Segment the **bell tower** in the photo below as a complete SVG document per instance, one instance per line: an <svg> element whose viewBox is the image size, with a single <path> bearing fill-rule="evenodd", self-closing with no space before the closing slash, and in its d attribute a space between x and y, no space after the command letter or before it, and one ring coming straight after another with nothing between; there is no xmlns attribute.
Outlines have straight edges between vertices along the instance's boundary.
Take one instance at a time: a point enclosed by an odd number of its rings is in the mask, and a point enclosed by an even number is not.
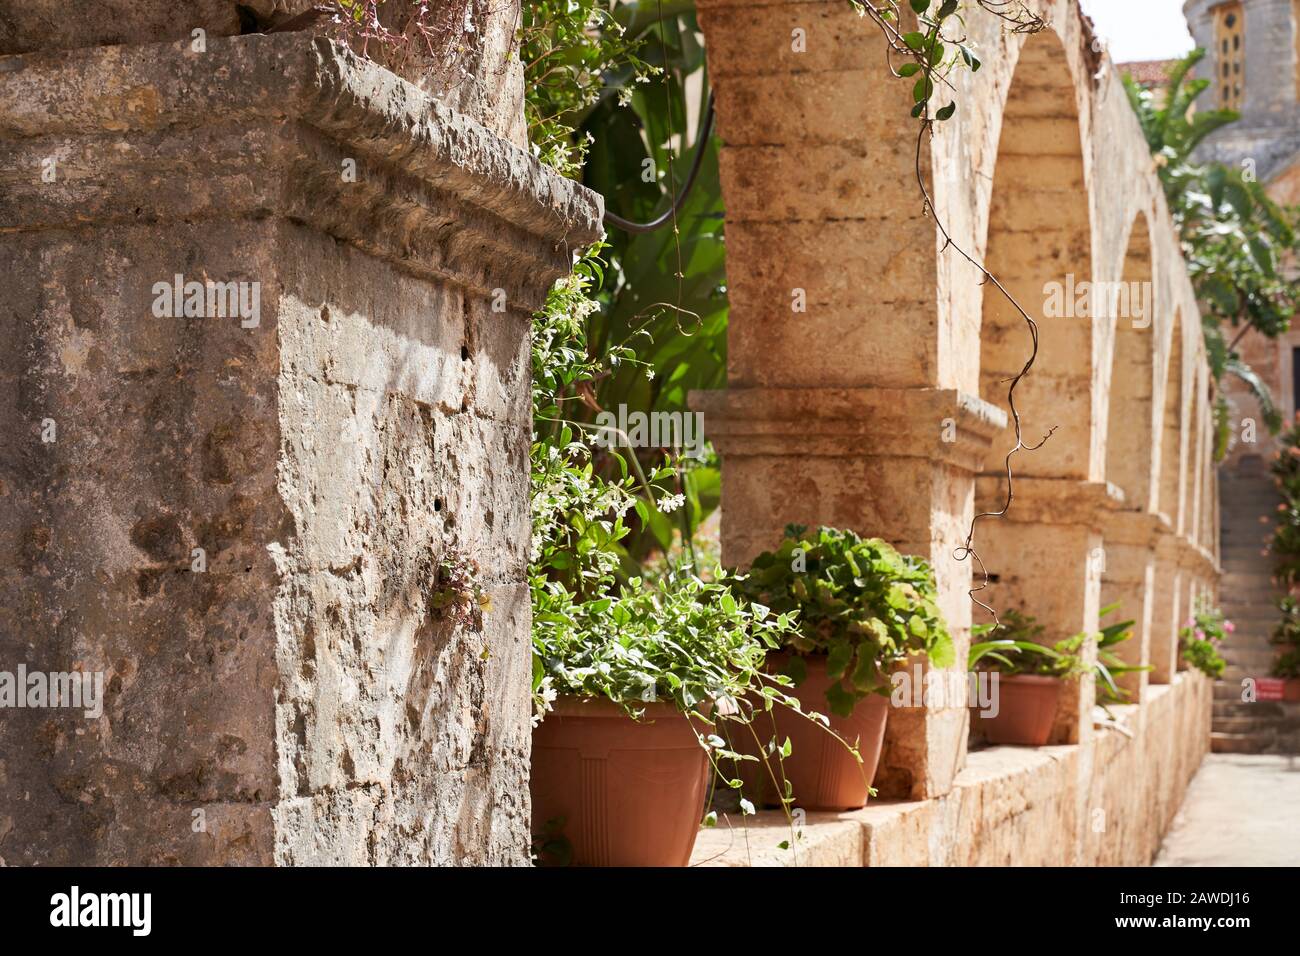
<svg viewBox="0 0 1300 956"><path fill-rule="evenodd" d="M1251 160L1260 179L1265 182L1300 151L1300 0L1188 0L1183 9L1196 44L1208 53L1195 72L1212 83L1197 105L1236 110L1242 119L1210 137L1201 150L1203 157L1235 165Z"/></svg>

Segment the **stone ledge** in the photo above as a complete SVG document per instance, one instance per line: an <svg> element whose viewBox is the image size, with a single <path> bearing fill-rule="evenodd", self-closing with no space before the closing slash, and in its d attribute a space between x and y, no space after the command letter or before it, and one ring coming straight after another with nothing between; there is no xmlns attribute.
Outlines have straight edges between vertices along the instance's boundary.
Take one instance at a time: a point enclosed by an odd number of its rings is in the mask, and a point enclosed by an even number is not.
<svg viewBox="0 0 1300 956"><path fill-rule="evenodd" d="M722 821L717 829L701 831L692 859L692 865L725 866L872 866L872 845L897 838L910 842L911 835L929 826L926 817L951 799L951 795L927 801L874 800L861 810L839 813L809 812L796 851L782 850L776 845L791 838L789 825L780 811L763 811L748 821L748 834L738 826L730 831ZM967 764L954 781L954 794L1008 785L1018 778L1043 772L1075 757L1078 745L1033 748L993 747L968 753ZM929 859L908 861L915 865L929 865Z"/></svg>
<svg viewBox="0 0 1300 956"><path fill-rule="evenodd" d="M874 800L862 810L840 813L808 813L795 851L779 849L779 842L791 839L790 826L780 811L766 811L730 826L722 819L716 829L701 830L692 859L692 866L809 866L980 865L997 861L990 857L1014 851L1017 839L1034 833L1035 813L1060 813L1063 819L1074 820L1073 800L1083 748L1078 744L1035 748L992 747L971 752L950 793L934 799L920 801ZM1153 686L1143 704L1113 706L1114 725L1103 724L1091 747L1094 776L1089 788L1105 783L1105 769L1130 747L1142 748L1139 758L1153 757L1164 741L1160 735L1145 736L1153 725L1177 735L1179 718L1191 715L1199 702L1208 713L1208 683L1197 675L1179 674L1170 685ZM1050 858L1059 848L1040 846L1019 862L1025 865L1072 863L1066 856ZM1159 820L1147 837L1159 838L1167 821ZM962 846L962 841L985 841L989 846ZM1167 781L1151 780L1153 786L1170 785Z"/></svg>
<svg viewBox="0 0 1300 956"><path fill-rule="evenodd" d="M602 197L542 166L532 156L388 71L327 40L292 34L212 39L202 55L179 43L13 55L0 60L0 231L71 228L108 222L145 222L282 215L314 226L403 266L485 292L497 287L520 289L538 303L556 277L568 271L573 253L601 235ZM41 182L42 159L56 157L61 174L54 183ZM345 182L342 163L356 160L356 182Z"/></svg>
<svg viewBox="0 0 1300 956"><path fill-rule="evenodd" d="M974 396L950 388L755 388L691 392L690 407L705 414L705 432L722 454L739 456L900 457L937 461L974 471L980 467L995 435L1006 427L1006 415L1000 408ZM944 441L945 420L951 420L953 441Z"/></svg>

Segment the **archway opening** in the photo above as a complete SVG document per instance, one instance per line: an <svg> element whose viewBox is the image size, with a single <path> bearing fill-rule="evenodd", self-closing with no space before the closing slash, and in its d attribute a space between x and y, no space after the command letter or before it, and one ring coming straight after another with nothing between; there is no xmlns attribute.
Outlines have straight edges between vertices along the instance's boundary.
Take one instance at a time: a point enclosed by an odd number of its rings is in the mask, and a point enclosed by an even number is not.
<svg viewBox="0 0 1300 956"><path fill-rule="evenodd" d="M1095 334L1089 290L1092 273L1090 216L1076 98L1066 54L1054 32L1044 31L1025 40L1005 108L995 168L985 260L988 268L1040 327L1039 349L1031 372L1018 383L1014 396L1027 444L1034 444L1055 425L1058 430L1041 449L1014 458L1018 473L1043 477L1088 478L1093 421L1091 391ZM1031 336L1024 318L991 282L984 287L981 333L981 397L1009 411L1008 382L1021 371L1032 352ZM1011 431L994 445L996 466L1015 442Z"/></svg>
<svg viewBox="0 0 1300 956"><path fill-rule="evenodd" d="M1154 393L1155 387L1154 338L1156 326L1153 293L1150 233L1147 217L1139 213L1132 226L1119 285L1108 300L1114 307L1113 357L1111 366L1105 449L1106 479L1123 491L1127 510L1146 511L1152 506L1156 490L1155 450Z"/></svg>

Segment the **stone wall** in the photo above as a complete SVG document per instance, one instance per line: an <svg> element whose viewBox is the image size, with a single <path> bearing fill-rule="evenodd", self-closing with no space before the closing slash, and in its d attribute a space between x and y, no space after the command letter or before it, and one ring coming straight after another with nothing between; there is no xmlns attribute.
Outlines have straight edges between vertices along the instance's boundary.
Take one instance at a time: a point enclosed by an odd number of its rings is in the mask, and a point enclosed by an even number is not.
<svg viewBox="0 0 1300 956"><path fill-rule="evenodd" d="M528 859L529 612L525 575L528 545L529 317L578 248L599 235L600 198L542 169L518 146L382 68L308 32L236 35L228 4L206 3L192 12L213 29L199 52L183 22L144 21L146 3L111 27L90 17L66 24L67 4L3 4L22 34L1 33L0 78L0 291L0 331L11 346L0 374L0 413L9 429L0 460L0 670L102 672L106 688L101 718L55 709L6 711L0 726L0 858L11 864L527 863ZM257 312L168 316L173 296L157 292L178 277L199 283L240 283ZM501 109L499 131L518 129L519 116ZM466 574L483 599L448 581Z"/></svg>

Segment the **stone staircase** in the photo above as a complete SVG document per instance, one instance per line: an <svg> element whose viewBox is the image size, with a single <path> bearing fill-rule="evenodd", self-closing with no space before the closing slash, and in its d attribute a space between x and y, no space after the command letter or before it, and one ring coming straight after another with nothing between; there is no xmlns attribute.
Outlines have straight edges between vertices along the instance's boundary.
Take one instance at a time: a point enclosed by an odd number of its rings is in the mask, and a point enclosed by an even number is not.
<svg viewBox="0 0 1300 956"><path fill-rule="evenodd" d="M1263 554L1272 533L1274 515L1280 499L1272 479L1267 474L1221 470L1219 478L1221 514L1221 558L1223 573L1220 588L1220 604L1237 629L1222 651L1229 665L1214 690L1211 748L1216 753L1300 753L1300 705L1258 701L1250 703L1241 701L1243 677L1268 677L1275 652L1268 639L1280 616L1275 603L1282 593L1271 582L1272 558Z"/></svg>

